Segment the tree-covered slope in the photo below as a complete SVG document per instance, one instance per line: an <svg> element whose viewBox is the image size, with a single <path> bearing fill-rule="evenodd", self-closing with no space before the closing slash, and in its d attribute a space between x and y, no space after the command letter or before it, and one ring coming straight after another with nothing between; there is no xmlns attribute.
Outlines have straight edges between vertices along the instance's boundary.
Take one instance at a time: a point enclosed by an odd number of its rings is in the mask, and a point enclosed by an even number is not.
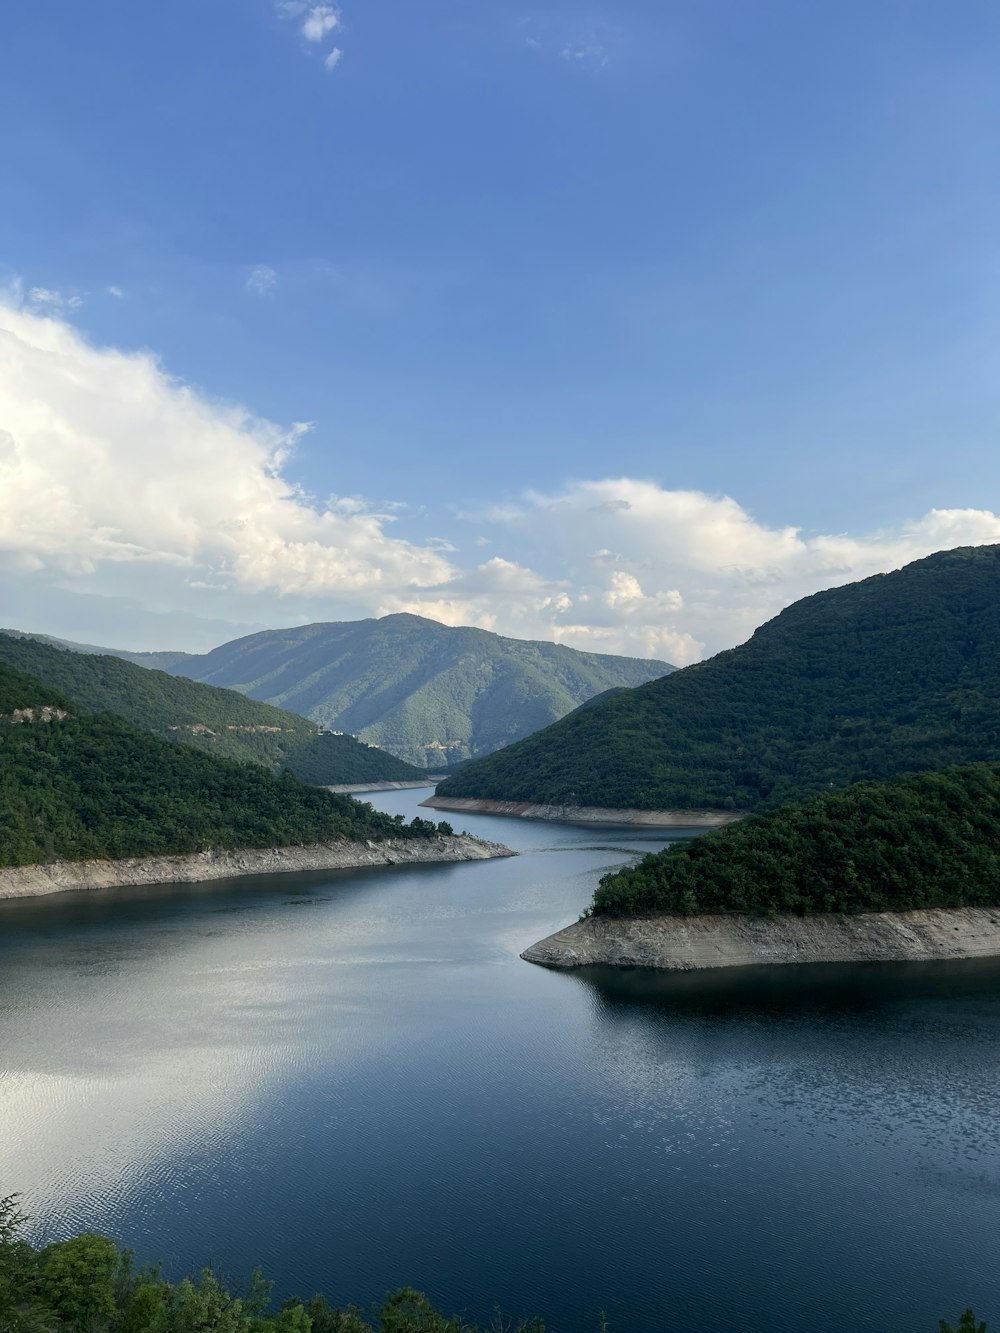
<svg viewBox="0 0 1000 1333"><path fill-rule="evenodd" d="M803 599L760 628L745 645L580 711L540 733L465 768L437 788L440 795L616 807L750 810L797 794L908 771L1000 758L1000 546L941 552L896 571Z"/></svg>
<svg viewBox="0 0 1000 1333"><path fill-rule="evenodd" d="M0 634L0 661L64 693L82 713L111 713L141 729L224 758L262 764L274 770L289 769L305 781L321 785L416 779L422 774L391 755L368 746L350 736L326 734L305 717L252 700L237 691L221 689L155 670L149 670L117 657L71 651L31 637L4 632Z"/></svg>
<svg viewBox="0 0 1000 1333"><path fill-rule="evenodd" d="M163 740L109 715L85 716L75 713L70 699L0 663L0 865L187 853L216 848L288 846L329 841L428 836L437 830L426 820L405 827L367 805L305 785L288 773L275 774L258 765L232 762Z"/></svg>
<svg viewBox="0 0 1000 1333"><path fill-rule="evenodd" d="M509 639L478 629L448 627L421 617L403 614L372 620L314 625L260 633L228 643L201 658L188 658L171 670L294 710L330 728L349 732L427 769L490 752L543 727L609 688L641 683L671 670L667 663L586 653L553 644Z"/></svg>
<svg viewBox="0 0 1000 1333"><path fill-rule="evenodd" d="M17 638L34 640L56 647L80 653L93 654L117 657L150 668L162 670L175 669L180 670L183 660L193 655L183 651L135 652L66 640L44 634L5 627L1 627L0 634Z"/></svg>
<svg viewBox="0 0 1000 1333"><path fill-rule="evenodd" d="M645 858L640 863L602 878L593 903L594 915L631 916L728 912L785 913L886 911L1000 905L1000 764L977 764L928 773L907 774L879 782L865 782L784 805Z"/></svg>

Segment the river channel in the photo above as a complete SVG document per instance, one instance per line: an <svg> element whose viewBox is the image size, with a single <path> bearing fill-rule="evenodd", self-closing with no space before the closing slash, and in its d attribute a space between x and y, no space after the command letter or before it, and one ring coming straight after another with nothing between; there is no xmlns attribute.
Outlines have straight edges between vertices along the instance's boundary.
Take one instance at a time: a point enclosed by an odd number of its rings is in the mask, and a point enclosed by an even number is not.
<svg viewBox="0 0 1000 1333"><path fill-rule="evenodd" d="M556 1333L597 1333L603 1310L613 1333L859 1333L930 1333L968 1303L1000 1327L1000 961L780 969L670 976L629 971L551 972L520 961L519 951L579 915L601 874L670 835L463 816L456 824L517 848L514 860L312 874L188 886L95 892L0 904L0 1194L21 1191L39 1241L96 1228L178 1275L211 1263L236 1283L259 1263L282 1295L315 1291L367 1308L392 1286L417 1285L446 1309L486 1322L497 1305L513 1316L542 1314ZM381 809L412 815L424 791L367 796Z"/></svg>

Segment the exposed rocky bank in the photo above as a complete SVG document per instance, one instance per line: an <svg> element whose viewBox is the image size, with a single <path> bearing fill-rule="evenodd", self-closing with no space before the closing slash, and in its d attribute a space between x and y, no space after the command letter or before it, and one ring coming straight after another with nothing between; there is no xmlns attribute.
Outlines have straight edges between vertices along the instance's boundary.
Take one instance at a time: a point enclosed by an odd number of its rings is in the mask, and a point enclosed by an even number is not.
<svg viewBox="0 0 1000 1333"><path fill-rule="evenodd" d="M1000 956L1000 909L961 909L857 914L761 917L745 915L664 916L644 918L591 917L570 925L525 950L521 958L547 966L566 969L596 964L676 970L688 970L824 962L911 961Z"/></svg>
<svg viewBox="0 0 1000 1333"><path fill-rule="evenodd" d="M416 789L434 786L441 777L432 777L418 780L374 781L370 782L327 785L324 789L339 794L352 794L387 791Z"/></svg>
<svg viewBox="0 0 1000 1333"><path fill-rule="evenodd" d="M435 795L421 802L421 806L470 814L482 814L569 823L631 825L660 827L715 828L739 820L742 815L715 810L693 809L669 810L649 810L544 804L488 799L453 797Z"/></svg>
<svg viewBox="0 0 1000 1333"><path fill-rule="evenodd" d="M113 887L198 882L242 876L404 864L474 861L515 855L508 847L464 834L448 837L358 842L345 841L294 847L216 851L174 856L57 863L19 867L0 867L0 899L40 896L54 893Z"/></svg>

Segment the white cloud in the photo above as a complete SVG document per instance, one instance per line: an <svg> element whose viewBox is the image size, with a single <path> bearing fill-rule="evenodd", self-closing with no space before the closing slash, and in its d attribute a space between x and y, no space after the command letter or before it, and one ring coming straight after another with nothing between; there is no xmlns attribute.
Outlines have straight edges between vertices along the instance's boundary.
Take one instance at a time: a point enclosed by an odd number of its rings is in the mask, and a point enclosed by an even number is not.
<svg viewBox="0 0 1000 1333"><path fill-rule="evenodd" d="M623 478L575 483L554 496L529 494L519 507L493 508L488 515L499 530L498 544L512 545L533 562L558 569L567 580L573 610L548 615L550 636L580 647L604 645L606 650L663 654L682 664L741 641L790 602L816 591L889 570L937 550L960 545L1000 542L1000 517L988 510L936 509L911 523L864 535L804 534L798 527L764 525L730 497L664 488L650 481Z"/></svg>
<svg viewBox="0 0 1000 1333"><path fill-rule="evenodd" d="M108 294L117 299L123 299L125 295L124 289L116 285L111 285L106 288L107 294Z"/></svg>
<svg viewBox="0 0 1000 1333"><path fill-rule="evenodd" d="M601 70L610 62L621 47L622 35L616 27L602 22L581 26L578 21L570 21L556 16L535 14L520 21L523 46L543 57L559 60L566 64L579 69L594 72Z"/></svg>
<svg viewBox="0 0 1000 1333"><path fill-rule="evenodd" d="M251 270L245 282L245 288L249 293L262 297L273 294L278 284L278 274L274 269L266 265L256 265Z"/></svg>
<svg viewBox="0 0 1000 1333"><path fill-rule="evenodd" d="M83 305L83 297L79 295L71 295L65 298L60 291L39 287L34 287L28 292L27 302L30 307L37 310L48 310L54 312L61 312L67 310L76 310Z"/></svg>
<svg viewBox="0 0 1000 1333"><path fill-rule="evenodd" d="M141 595L162 608L192 608L191 582L228 589L227 611L242 609L244 620L257 619L255 599L266 595L271 616L295 618L278 607L289 597L328 602L442 584L454 570L439 551L389 535L389 520L354 503L317 505L284 478L282 468L305 428L282 429L239 408L211 402L169 376L152 356L92 346L65 320L0 303L0 563L29 572L45 571L53 584L114 597ZM214 615L221 604L200 603Z"/></svg>
<svg viewBox="0 0 1000 1333"><path fill-rule="evenodd" d="M342 28L343 24L339 8L333 4L323 3L317 4L309 0L276 0L275 11L280 19L296 22L301 37L311 45L322 43L331 33ZM344 54L338 46L333 46L323 58L324 69L330 73L338 66Z"/></svg>
<svg viewBox="0 0 1000 1333"><path fill-rule="evenodd" d="M332 6L323 4L311 8L301 26L301 32L307 41L314 42L320 42L330 32L337 28L340 22L339 14Z"/></svg>
<svg viewBox="0 0 1000 1333"><path fill-rule="evenodd" d="M310 423L283 428L207 398L168 375L153 356L91 345L70 323L46 289L38 288L23 301L0 302L0 622L134 647L204 647L252 628L407 611L520 637L556 640L577 648L660 658L682 664L741 641L788 603L815 591L895 568L938 549L1000 541L1000 517L985 509L937 508L913 521L875 532L808 534L793 524L764 524L733 499L627 477L583 481L463 515L455 524L473 524L464 542L440 512L404 509L409 541L395 535L399 507L388 502L376 509L354 494L315 501L286 479L285 464ZM455 547L477 553L467 568Z"/></svg>
<svg viewBox="0 0 1000 1333"><path fill-rule="evenodd" d="M562 60L583 67L594 69L603 68L608 62L610 55L604 44L591 34L586 36L577 36L560 49L559 55Z"/></svg>

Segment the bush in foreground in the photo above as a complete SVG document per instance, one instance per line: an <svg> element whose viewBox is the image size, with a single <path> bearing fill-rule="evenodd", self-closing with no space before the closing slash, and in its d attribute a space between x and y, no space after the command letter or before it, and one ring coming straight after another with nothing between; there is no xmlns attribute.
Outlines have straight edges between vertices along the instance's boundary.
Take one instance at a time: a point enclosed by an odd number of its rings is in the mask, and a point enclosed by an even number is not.
<svg viewBox="0 0 1000 1333"><path fill-rule="evenodd" d="M305 1302L293 1297L276 1310L271 1307L272 1284L255 1271L245 1293L235 1296L210 1269L174 1284L165 1279L158 1268L134 1269L130 1255L106 1238L89 1232L36 1250L23 1237L25 1218L14 1195L0 1199L0 1333L376 1333L481 1333L458 1316L447 1317L435 1309L422 1293L406 1287L388 1295L370 1319L354 1306L336 1308L319 1294ZM546 1333L543 1320L508 1321L498 1314L486 1333ZM964 1311L956 1328L941 1320L938 1333L987 1333L987 1326L977 1322L971 1310ZM607 1324L601 1319L601 1333L607 1333Z"/></svg>

